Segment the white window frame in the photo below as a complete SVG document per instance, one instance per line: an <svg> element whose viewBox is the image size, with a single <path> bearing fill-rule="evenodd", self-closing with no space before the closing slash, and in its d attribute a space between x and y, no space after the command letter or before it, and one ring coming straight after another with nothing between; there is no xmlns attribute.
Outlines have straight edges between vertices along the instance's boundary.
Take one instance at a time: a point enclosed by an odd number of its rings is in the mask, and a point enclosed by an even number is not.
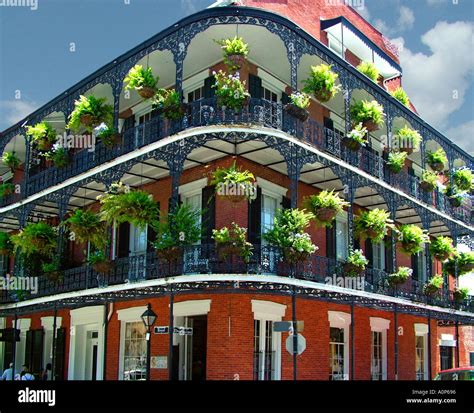
<svg viewBox="0 0 474 413"><path fill-rule="evenodd" d="M328 311L328 315L329 325L330 328L338 328L343 329L344 339L344 380L349 380L350 376L349 375L350 368L349 363L350 363L349 352L350 339L349 334L349 328L351 324L351 315L348 313L337 311Z"/></svg>
<svg viewBox="0 0 474 413"><path fill-rule="evenodd" d="M385 319L377 317L370 317L371 332L378 332L382 333L382 380L387 380L387 332L390 327L390 320ZM371 340L371 350L373 345Z"/></svg>
<svg viewBox="0 0 474 413"><path fill-rule="evenodd" d="M373 262L372 262L374 269L383 270L384 270L386 265L385 258L385 244L383 240L376 243L372 243ZM379 257L380 265L376 267L376 256L378 256ZM377 265L379 264L378 262Z"/></svg>
<svg viewBox="0 0 474 413"><path fill-rule="evenodd" d="M183 92L184 98L186 103L188 103L188 94L195 91L196 89L204 87L205 81L210 75L209 70L210 69L206 69L190 77L183 81Z"/></svg>
<svg viewBox="0 0 474 413"><path fill-rule="evenodd" d="M429 370L430 366L428 364L428 324L420 323L415 323L414 326L415 333L415 337L423 337L423 366L424 364L423 373L423 380L429 380ZM416 361L416 349L417 351L416 344L416 339L415 342L415 363ZM415 366L415 378L416 376L416 364Z"/></svg>
<svg viewBox="0 0 474 413"><path fill-rule="evenodd" d="M281 304L269 301L257 300L252 300L251 303L254 316L254 322L259 319L261 328L260 335L260 348L265 349L265 327L267 321L275 322L278 321L282 321L286 311L286 305ZM281 344L282 338L280 332L272 332L272 346L275 351L275 358L274 362L275 370L272 380L281 380ZM264 333L262 336L262 329ZM259 373L260 371L260 365L259 367ZM264 374L263 370L261 374Z"/></svg>
<svg viewBox="0 0 474 413"><path fill-rule="evenodd" d="M347 211L341 211L336 217L335 227L336 243L336 259L343 261L348 257L349 242L348 227L348 215ZM338 240L344 241L345 246L344 250L340 256L338 245ZM339 226L343 224L347 228L342 232L343 238L338 236Z"/></svg>
<svg viewBox="0 0 474 413"><path fill-rule="evenodd" d="M264 70L258 67L257 71L257 75L262 81L262 88L269 90L277 95L277 101L280 101L282 97L282 93L286 90L286 84L281 81L270 74Z"/></svg>

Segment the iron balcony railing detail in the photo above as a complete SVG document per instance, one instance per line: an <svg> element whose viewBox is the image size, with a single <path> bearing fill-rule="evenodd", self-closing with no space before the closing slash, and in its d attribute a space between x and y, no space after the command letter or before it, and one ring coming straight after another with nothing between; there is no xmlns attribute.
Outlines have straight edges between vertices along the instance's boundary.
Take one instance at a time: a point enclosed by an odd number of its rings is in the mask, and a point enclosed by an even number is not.
<svg viewBox="0 0 474 413"><path fill-rule="evenodd" d="M461 303L455 301L451 291L444 289L434 296L427 296L423 291L424 283L411 279L395 289L388 284L388 274L383 270L368 267L359 277L347 277L343 269L343 263L334 259L313 254L306 262L295 265L290 265L284 261L280 250L270 246L254 245L253 254L249 262L244 262L239 255L223 256L222 251L213 244L202 244L183 248L173 261L167 261L157 256L156 252L148 252L114 260L109 274L96 273L89 264L64 270L58 280L53 282L40 275L37 294L29 294L25 298L33 298L114 285L185 275L222 274L243 274L268 276L275 275L300 279L322 284L379 294L400 297L419 302L445 307L459 308L474 312L474 299L472 298ZM19 295L17 291L0 290L0 303L19 301Z"/></svg>

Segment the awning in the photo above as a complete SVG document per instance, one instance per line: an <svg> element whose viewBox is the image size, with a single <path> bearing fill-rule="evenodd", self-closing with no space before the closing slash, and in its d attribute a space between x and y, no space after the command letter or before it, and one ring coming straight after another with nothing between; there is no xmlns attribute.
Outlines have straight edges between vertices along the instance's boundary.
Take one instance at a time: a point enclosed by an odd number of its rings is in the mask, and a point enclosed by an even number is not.
<svg viewBox="0 0 474 413"><path fill-rule="evenodd" d="M373 62L376 66L382 76L386 79L401 75L402 70L399 64L364 34L345 18L341 16L333 19L325 20L321 20L321 29L327 32L330 40L336 47L340 49L341 55L343 49L348 49L359 58L363 61ZM387 48L393 47L395 52L394 45L390 44L387 38L383 40L387 42Z"/></svg>

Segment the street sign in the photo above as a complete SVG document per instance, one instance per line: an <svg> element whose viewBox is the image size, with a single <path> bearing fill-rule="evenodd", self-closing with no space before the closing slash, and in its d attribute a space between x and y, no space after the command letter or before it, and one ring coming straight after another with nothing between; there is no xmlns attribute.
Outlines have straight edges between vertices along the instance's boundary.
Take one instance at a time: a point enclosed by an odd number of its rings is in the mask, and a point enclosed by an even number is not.
<svg viewBox="0 0 474 413"><path fill-rule="evenodd" d="M193 328L191 327L175 326L173 329L174 334L177 334L182 336L185 335L193 335ZM169 326L155 326L154 329L154 333L157 334L169 334Z"/></svg>
<svg viewBox="0 0 474 413"><path fill-rule="evenodd" d="M303 336L302 334L298 334L297 337L297 354L300 355L303 353L306 348L306 340ZM294 341L294 336L290 335L286 340L286 349L290 354L294 354L294 349L293 345Z"/></svg>
<svg viewBox="0 0 474 413"><path fill-rule="evenodd" d="M5 329L0 329L0 342L12 342L15 334L15 341L19 342L20 340L20 330L18 329L11 328L7 328Z"/></svg>
<svg viewBox="0 0 474 413"><path fill-rule="evenodd" d="M292 326L292 321L281 321L277 322L273 322L273 331L276 332L288 332L293 331ZM297 321L296 323L298 332L303 332L304 330L304 321Z"/></svg>

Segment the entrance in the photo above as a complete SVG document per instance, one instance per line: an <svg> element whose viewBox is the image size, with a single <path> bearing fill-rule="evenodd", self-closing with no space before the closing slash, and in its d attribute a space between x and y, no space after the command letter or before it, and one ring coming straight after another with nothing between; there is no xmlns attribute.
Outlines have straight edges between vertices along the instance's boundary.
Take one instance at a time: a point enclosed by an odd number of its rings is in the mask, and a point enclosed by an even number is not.
<svg viewBox="0 0 474 413"><path fill-rule="evenodd" d="M88 331L87 336L86 350L85 367L85 380L89 380L93 381L97 380L97 374L98 352L98 331Z"/></svg>
<svg viewBox="0 0 474 413"><path fill-rule="evenodd" d="M446 370L450 369L454 367L454 354L453 347L444 346L440 346L440 364L441 370Z"/></svg>
<svg viewBox="0 0 474 413"><path fill-rule="evenodd" d="M175 326L193 327L193 335L184 336L174 335L173 358L173 378L181 380L190 380L197 381L206 380L207 333L207 315L199 315L201 316L176 317Z"/></svg>

